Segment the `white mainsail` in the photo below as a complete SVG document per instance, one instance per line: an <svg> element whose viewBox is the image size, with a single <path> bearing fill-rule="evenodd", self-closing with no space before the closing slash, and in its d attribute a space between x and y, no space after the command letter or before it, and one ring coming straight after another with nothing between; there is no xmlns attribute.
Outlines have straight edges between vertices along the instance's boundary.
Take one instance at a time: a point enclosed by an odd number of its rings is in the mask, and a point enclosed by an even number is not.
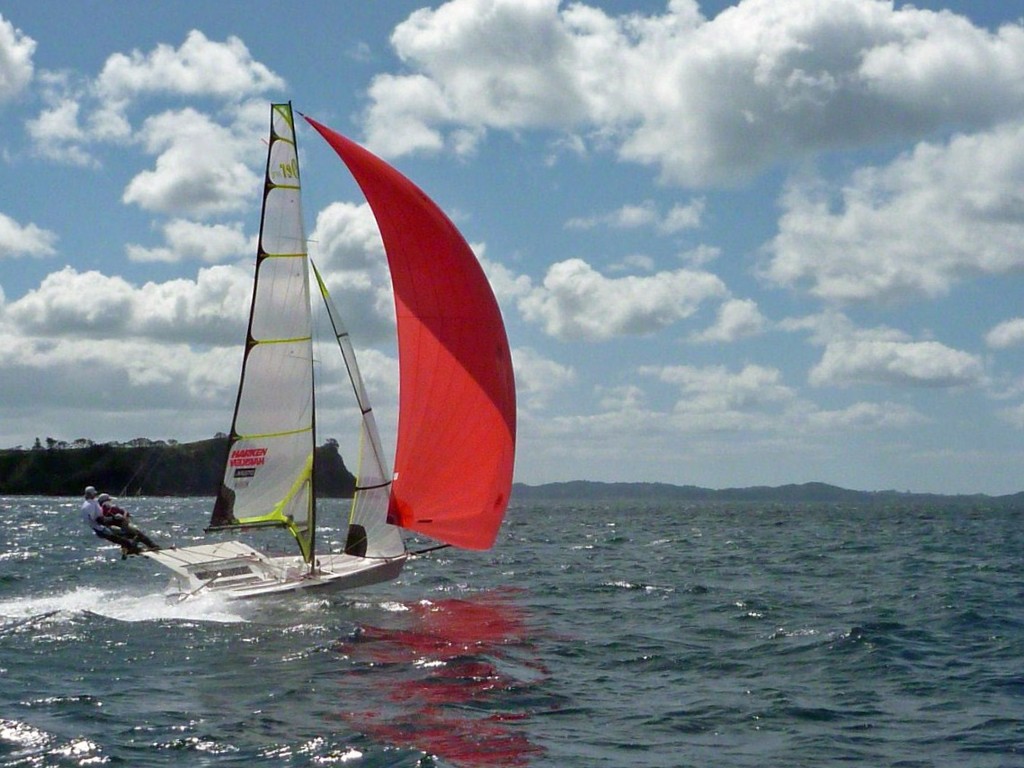
<svg viewBox="0 0 1024 768"><path fill-rule="evenodd" d="M315 443L312 333L308 258L302 218L299 169L292 111L288 103L273 106L260 236L247 341L223 481L211 526L271 524L286 525L298 539L304 559L311 562L315 535L315 507L311 486Z"/></svg>

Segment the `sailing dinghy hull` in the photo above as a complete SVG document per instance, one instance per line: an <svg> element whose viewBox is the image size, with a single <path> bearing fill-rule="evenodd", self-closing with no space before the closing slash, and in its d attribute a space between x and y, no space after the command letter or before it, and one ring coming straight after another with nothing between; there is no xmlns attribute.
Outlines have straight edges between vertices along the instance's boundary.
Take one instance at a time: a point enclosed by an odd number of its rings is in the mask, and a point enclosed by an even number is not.
<svg viewBox="0 0 1024 768"><path fill-rule="evenodd" d="M342 590L364 587L397 578L407 558L405 554L390 558L369 558L340 554L323 554L318 556L316 566L312 571L300 556L269 556L241 542L229 541L224 543L165 549L142 553L173 572L166 594L170 600L179 601L207 593L216 593L232 600L249 598L308 589L325 589Z"/></svg>

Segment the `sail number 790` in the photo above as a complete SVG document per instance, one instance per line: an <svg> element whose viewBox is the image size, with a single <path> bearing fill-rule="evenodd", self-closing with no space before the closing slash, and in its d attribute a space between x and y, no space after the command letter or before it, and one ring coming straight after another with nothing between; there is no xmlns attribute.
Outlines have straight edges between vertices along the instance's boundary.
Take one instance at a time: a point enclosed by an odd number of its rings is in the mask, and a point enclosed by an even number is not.
<svg viewBox="0 0 1024 768"><path fill-rule="evenodd" d="M282 177L286 179L298 178L298 166L296 158L292 158L290 161L279 163L279 171Z"/></svg>

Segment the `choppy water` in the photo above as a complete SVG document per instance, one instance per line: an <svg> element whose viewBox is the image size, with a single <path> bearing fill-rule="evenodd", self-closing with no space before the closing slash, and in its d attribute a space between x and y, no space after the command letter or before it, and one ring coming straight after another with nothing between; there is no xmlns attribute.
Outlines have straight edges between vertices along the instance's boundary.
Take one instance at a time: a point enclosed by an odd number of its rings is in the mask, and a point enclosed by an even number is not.
<svg viewBox="0 0 1024 768"><path fill-rule="evenodd" d="M447 551L410 563L400 581L355 592L232 603L203 600L171 607L160 596L166 579L157 565L138 558L125 561L79 526L76 499L0 498L0 766L732 766L1024 766L1024 527L1018 512L891 510L884 513L824 508L794 511L602 504L513 506L496 548L488 553ZM159 538L184 543L200 535L209 501L142 499L131 503L137 519Z"/></svg>

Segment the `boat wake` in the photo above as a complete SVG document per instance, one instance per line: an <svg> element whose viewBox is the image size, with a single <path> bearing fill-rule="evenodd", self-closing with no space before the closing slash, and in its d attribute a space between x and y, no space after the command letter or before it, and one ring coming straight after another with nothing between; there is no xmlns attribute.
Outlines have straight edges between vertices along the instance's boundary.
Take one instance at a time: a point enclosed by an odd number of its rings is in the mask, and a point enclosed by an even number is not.
<svg viewBox="0 0 1024 768"><path fill-rule="evenodd" d="M80 587L70 591L44 596L22 597L0 601L0 635L29 623L60 617L64 618L91 614L120 621L132 622L174 620L201 621L223 623L240 623L248 620L237 603L233 604L221 596L214 594L205 595L180 603L168 603L163 593L131 594L120 590Z"/></svg>

